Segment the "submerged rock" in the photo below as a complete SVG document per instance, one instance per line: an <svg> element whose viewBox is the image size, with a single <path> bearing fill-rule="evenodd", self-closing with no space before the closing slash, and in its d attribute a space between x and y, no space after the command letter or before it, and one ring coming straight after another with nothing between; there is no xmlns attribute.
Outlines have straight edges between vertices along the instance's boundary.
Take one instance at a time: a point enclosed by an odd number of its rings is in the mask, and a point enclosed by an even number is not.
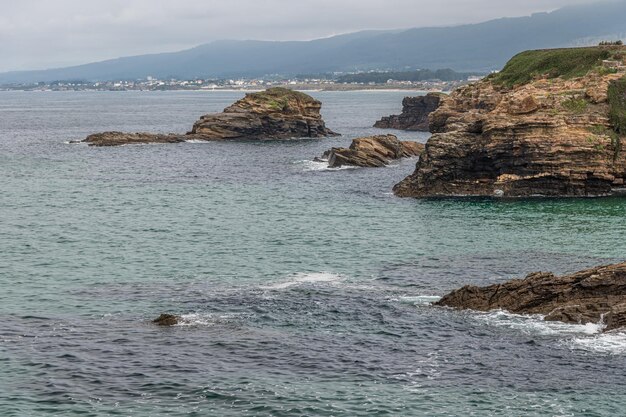
<svg viewBox="0 0 626 417"><path fill-rule="evenodd" d="M284 88L272 88L262 92L251 93L227 108L221 113L204 115L194 125L191 131L186 134L161 134L108 132L90 135L83 141L92 146L111 146L144 143L175 143L190 140L214 141L221 140L250 140L308 138L315 138L338 135L326 127L320 113L322 103L308 95Z"/></svg>
<svg viewBox="0 0 626 417"><path fill-rule="evenodd" d="M386 128L411 131L429 131L429 121L428 116L439 107L443 94L441 93L430 93L424 96L412 97L405 97L402 102L403 108L401 115L393 115L383 118L375 123L374 127L381 128Z"/></svg>
<svg viewBox="0 0 626 417"><path fill-rule="evenodd" d="M626 327L626 263L598 267L563 276L556 276L551 273L536 272L524 278L485 287L467 286L449 293L434 305L481 311L501 309L518 314L537 314L544 315L546 320L580 324L604 322L606 331Z"/></svg>
<svg viewBox="0 0 626 417"><path fill-rule="evenodd" d="M173 326L179 324L181 319L179 316L168 314L162 314L157 318L152 321L152 323L153 323L160 326Z"/></svg>
<svg viewBox="0 0 626 417"><path fill-rule="evenodd" d="M399 141L395 135L379 135L354 139L349 148L333 148L325 153L320 161L327 161L330 168L337 168L343 166L372 167L382 167L387 165L393 160L405 157L410 157L419 156L424 149L424 145L416 142L404 141Z"/></svg>
<svg viewBox="0 0 626 417"><path fill-rule="evenodd" d="M592 58L610 55L626 57L626 49L586 48L526 52L512 59L503 71L474 84L459 89L441 100L440 107L429 116L431 136L414 173L394 187L394 193L403 197L460 196L500 196L504 197L545 196L592 196L616 194L623 191L626 178L626 156L620 136L609 116L613 112L608 96L609 86L625 75L624 67L611 71L603 71L601 59L595 64ZM572 58L587 54L592 57L584 62L591 66L571 69ZM527 74L544 72L544 76L532 77Z"/></svg>

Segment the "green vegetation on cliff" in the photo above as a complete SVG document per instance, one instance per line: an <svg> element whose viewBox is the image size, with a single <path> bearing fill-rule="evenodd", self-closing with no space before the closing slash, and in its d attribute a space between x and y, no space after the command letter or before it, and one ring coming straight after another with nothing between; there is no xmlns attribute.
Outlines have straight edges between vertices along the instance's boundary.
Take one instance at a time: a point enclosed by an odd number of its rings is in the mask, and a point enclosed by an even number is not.
<svg viewBox="0 0 626 417"><path fill-rule="evenodd" d="M626 135L626 77L621 78L621 79L611 82L608 89L608 97L610 108L609 118L614 130L621 135Z"/></svg>
<svg viewBox="0 0 626 417"><path fill-rule="evenodd" d="M247 94L247 97L252 100L258 102L277 100L284 99L299 99L303 101L315 101L312 97L304 93L282 87L274 87L263 91L252 93Z"/></svg>
<svg viewBox="0 0 626 417"><path fill-rule="evenodd" d="M545 75L549 78L572 78L586 75L589 71L602 65L602 61L612 57L623 48L619 47L597 47L556 49L525 51L516 55L507 63L502 71L492 76L492 80L496 83L510 87L530 82L536 76L541 76Z"/></svg>
<svg viewBox="0 0 626 417"><path fill-rule="evenodd" d="M612 143L615 150L615 156L616 158L621 150L621 137L626 134L626 77L622 77L621 79L611 82L608 89L609 111L609 116L610 122L616 133L612 138Z"/></svg>
<svg viewBox="0 0 626 417"><path fill-rule="evenodd" d="M289 110L289 101L312 102L316 100L307 94L306 94L283 87L274 87L263 91L247 94L244 100L251 101L260 105L265 105L276 111L285 111Z"/></svg>

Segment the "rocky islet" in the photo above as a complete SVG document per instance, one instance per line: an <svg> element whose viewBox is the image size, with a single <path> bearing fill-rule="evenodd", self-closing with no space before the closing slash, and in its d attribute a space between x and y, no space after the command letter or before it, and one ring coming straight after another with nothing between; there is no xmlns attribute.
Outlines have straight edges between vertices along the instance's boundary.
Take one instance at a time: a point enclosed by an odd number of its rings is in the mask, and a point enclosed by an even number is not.
<svg viewBox="0 0 626 417"><path fill-rule="evenodd" d="M238 140L262 140L304 138L317 138L338 135L325 125L320 113L322 103L306 94L288 89L277 87L260 92L248 94L227 108L221 113L203 115L194 125L192 130L184 134L168 134L105 132L89 135L83 142L91 146L116 146L128 144L153 143L176 143L190 140L211 141Z"/></svg>

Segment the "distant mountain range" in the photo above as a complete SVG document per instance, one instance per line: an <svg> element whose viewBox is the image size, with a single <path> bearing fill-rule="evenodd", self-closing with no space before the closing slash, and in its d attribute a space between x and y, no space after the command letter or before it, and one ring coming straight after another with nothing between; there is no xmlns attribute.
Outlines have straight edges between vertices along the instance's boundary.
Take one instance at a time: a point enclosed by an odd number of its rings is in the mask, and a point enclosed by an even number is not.
<svg viewBox="0 0 626 417"><path fill-rule="evenodd" d="M148 76L185 79L202 78L257 77L273 74L287 75L335 72L350 72L376 70L395 70L451 68L458 71L483 72L501 68L512 55L523 50L555 47L591 45L603 40L626 39L626 0L577 6L569 6L550 13L540 13L527 17L497 19L483 23L448 27L419 28L397 31L366 31L310 41L217 41L179 52L134 56L57 69L0 73L0 84L44 82L68 80L102 81L144 78Z"/></svg>

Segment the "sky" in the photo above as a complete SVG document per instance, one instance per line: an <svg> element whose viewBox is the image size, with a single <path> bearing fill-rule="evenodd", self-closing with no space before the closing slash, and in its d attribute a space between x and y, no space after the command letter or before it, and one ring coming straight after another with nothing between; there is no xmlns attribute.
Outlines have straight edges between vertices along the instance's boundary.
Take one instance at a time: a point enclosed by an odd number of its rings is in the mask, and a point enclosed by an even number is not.
<svg viewBox="0 0 626 417"><path fill-rule="evenodd" d="M177 51L220 39L293 40L306 40L369 29L390 29L475 23L501 17L523 16L536 12L553 10L568 5L594 2L591 0L314 0L52 0L0 0L0 72L61 67L119 57L149 53Z"/></svg>

